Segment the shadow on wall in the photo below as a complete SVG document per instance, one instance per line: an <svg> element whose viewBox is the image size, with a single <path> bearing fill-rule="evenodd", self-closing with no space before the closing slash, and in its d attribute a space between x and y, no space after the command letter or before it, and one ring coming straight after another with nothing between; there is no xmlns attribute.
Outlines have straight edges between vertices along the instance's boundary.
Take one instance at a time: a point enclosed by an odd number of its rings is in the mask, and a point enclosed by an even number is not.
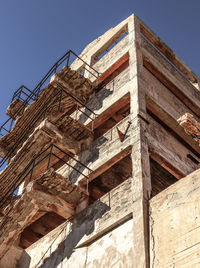
<svg viewBox="0 0 200 268"><path fill-rule="evenodd" d="M78 160L85 165L88 166L92 163L94 163L99 157L99 147L109 140L108 139L104 137L100 137L98 140L97 146L93 146L92 149L93 150L86 150L80 153ZM80 176L81 176L79 172L84 173L84 170L86 170L86 175L89 175L88 172L85 167L78 163L77 162L74 166L74 170L73 168L71 172L68 172L67 176L69 180L73 183L76 183ZM79 171L78 173L76 170L80 170Z"/></svg>
<svg viewBox="0 0 200 268"><path fill-rule="evenodd" d="M89 107L91 111L97 110L97 111L103 107L103 101L108 97L113 94L114 88L114 81L113 79L112 88L112 89L103 88L96 94L98 95L93 96L89 101L86 106ZM87 121L89 115L92 119L93 118L93 114L86 108L83 109L83 110L85 114L81 114L78 120L79 122L83 123Z"/></svg>
<svg viewBox="0 0 200 268"><path fill-rule="evenodd" d="M86 150L82 152L79 156L78 160L87 166L91 163L95 162L99 157L99 152L98 148L108 140L104 137L100 137L98 140L97 147L93 147L92 154L90 150ZM90 109L93 110L95 109L98 110L103 107L103 100L105 99L112 94L113 94L114 86L114 79L113 81L113 90L108 89L104 88L97 94L99 95L94 97L90 100L89 105ZM75 170L76 169L80 171L82 174L85 169L81 164L77 163L74 165L75 169L70 172L67 172L67 176L69 180L73 183L77 183L76 182L80 176L80 173ZM81 113L79 120L80 122L84 123L89 118L85 115ZM91 113L85 109L85 111L84 111L87 115L92 117Z"/></svg>
<svg viewBox="0 0 200 268"><path fill-rule="evenodd" d="M99 200L97 201L76 215L71 230L68 234L65 240L61 242L57 248L57 250L52 253L49 257L45 258L45 254L38 262L38 264L33 268L42 268L57 267L65 258L69 259L75 250L74 250L78 244L81 239L86 235L92 234L95 228L95 221L101 218L106 212L110 210L110 206L103 203ZM29 254L25 254L21 259L18 267L24 268L28 268L30 264L30 256L26 256ZM46 254L49 254L49 249L51 252L51 246L47 249ZM66 230L63 228L63 232ZM58 233L58 235L60 234L62 233Z"/></svg>

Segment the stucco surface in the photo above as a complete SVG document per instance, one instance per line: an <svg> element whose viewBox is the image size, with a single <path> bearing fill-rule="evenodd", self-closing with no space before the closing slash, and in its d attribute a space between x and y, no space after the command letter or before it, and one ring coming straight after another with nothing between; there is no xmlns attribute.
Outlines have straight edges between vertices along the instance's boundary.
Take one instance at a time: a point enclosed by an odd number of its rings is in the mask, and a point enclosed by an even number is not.
<svg viewBox="0 0 200 268"><path fill-rule="evenodd" d="M165 268L169 267L184 268L196 268L200 267L200 241L199 243L200 232L200 170L197 170L178 182L168 188L153 198L150 203L151 215L150 227L151 235L151 268Z"/></svg>

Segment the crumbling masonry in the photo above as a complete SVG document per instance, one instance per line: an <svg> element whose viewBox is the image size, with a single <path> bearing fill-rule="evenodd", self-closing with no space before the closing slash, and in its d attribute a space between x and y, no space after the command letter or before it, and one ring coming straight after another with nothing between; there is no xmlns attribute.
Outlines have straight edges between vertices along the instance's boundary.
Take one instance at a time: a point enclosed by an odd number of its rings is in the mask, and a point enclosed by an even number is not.
<svg viewBox="0 0 200 268"><path fill-rule="evenodd" d="M0 175L0 268L57 267L85 267L89 268L122 267L133 268L200 267L200 145L200 80L181 59L135 15L132 15L88 45L79 56L70 50L53 66L36 87L32 91L23 85L14 93L12 101L7 110L9 118L0 128L1 134L0 144L1 168L7 162Z"/></svg>

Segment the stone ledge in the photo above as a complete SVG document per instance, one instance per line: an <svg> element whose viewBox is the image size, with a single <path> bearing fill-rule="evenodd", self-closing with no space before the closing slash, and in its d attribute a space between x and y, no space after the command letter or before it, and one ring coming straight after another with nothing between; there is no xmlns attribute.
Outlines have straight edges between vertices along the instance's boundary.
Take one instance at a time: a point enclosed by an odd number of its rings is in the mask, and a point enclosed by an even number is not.
<svg viewBox="0 0 200 268"><path fill-rule="evenodd" d="M1 220L0 237L0 260L10 247L14 245L19 236L26 227L39 218L37 215L43 215L48 212L53 212L61 216L66 219L70 218L74 215L75 211L75 207L83 200L88 197L76 186L72 184L69 180L65 179L60 175L55 172L50 168L46 173L42 174L39 178L34 181L30 182L27 186L24 194L22 194L20 198L13 203L11 207L5 207L3 212L4 216Z"/></svg>
<svg viewBox="0 0 200 268"><path fill-rule="evenodd" d="M183 127L185 131L188 135L192 136L192 137L199 145L200 147L200 123L196 121L192 115L188 113L187 113L178 119L178 123Z"/></svg>
<svg viewBox="0 0 200 268"><path fill-rule="evenodd" d="M22 115L18 117L12 130L0 139L0 156L5 157L6 155L16 143L21 135L23 135L18 145L12 152L13 157L17 151L21 147L23 143L34 130L42 121L46 115L51 114L55 114L59 117L64 113L69 113L77 103L77 99L80 107L82 102L84 105L91 95L94 90L95 84L90 82L90 80L85 78L80 72L72 70L68 67L64 67L61 71L52 77L51 81L36 100L30 105L25 110ZM60 104L59 103L62 96L62 108L60 112L58 112ZM63 89L68 93L63 93L61 97L59 92ZM58 85L57 77L62 86ZM45 109L47 109L47 103L49 108L45 113ZM76 97L73 99L70 95ZM73 78L69 78L73 76Z"/></svg>

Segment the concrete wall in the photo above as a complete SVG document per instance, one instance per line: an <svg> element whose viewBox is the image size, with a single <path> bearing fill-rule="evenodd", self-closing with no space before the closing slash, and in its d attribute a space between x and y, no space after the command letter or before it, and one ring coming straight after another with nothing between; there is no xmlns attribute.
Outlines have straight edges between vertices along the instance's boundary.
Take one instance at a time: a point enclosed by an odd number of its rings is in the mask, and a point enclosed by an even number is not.
<svg viewBox="0 0 200 268"><path fill-rule="evenodd" d="M173 267L180 268L195 268L200 267L200 170L197 170L178 182L168 188L153 198L150 202L150 215L151 259L151 268L157 268Z"/></svg>
<svg viewBox="0 0 200 268"><path fill-rule="evenodd" d="M133 242L132 198L132 179L130 178L88 207L77 215L73 223L66 222L48 234L28 248L26 250L19 264L21 268L42 267L89 267L93 268L98 267L133 267L133 258L132 254Z"/></svg>
<svg viewBox="0 0 200 268"><path fill-rule="evenodd" d="M124 141L120 141L116 127L109 130L92 143L90 151L83 152L76 157L92 170L89 179L95 179L94 172L97 178L99 169L103 169L110 161L125 151L131 152L133 171L132 178L127 180L76 215L72 222L66 222L26 249L19 263L20 268L36 267L93 267L129 267L144 268L149 267L149 235L148 231L149 223L149 198L151 190L151 181L149 159L149 153L159 155L168 164L180 171L184 176L196 169L197 165L187 158L187 154L193 154L185 143L189 144L194 150L198 149L192 141L178 124L177 120L184 112L190 112L195 116L199 116L199 94L196 88L175 68L141 37L140 32L141 28L133 15L86 47L81 56L86 62L93 64L94 68L101 72L106 71L110 67L128 51L129 55L129 66L119 74L94 96L93 95L86 105L102 118L111 106L130 92L130 114L116 125L125 134L129 120L131 124ZM200 267L199 246L200 205L198 197L200 190L200 172L194 172L189 176L170 187L150 200L150 251L151 267L155 268L172 267ZM68 175L73 183L79 183L84 178L64 165L57 171L68 179ZM129 35L122 40L110 51L98 61L97 59L113 42L127 24ZM183 139L184 143L174 136L159 123L158 119L164 123ZM78 113L79 121L86 125L90 123L90 119ZM87 176L89 171L70 160L71 165L75 165ZM81 67L80 61L76 61L72 64L75 69ZM153 113L154 117L147 113L146 108ZM88 113L87 109L82 109Z"/></svg>
<svg viewBox="0 0 200 268"><path fill-rule="evenodd" d="M24 268L33 267L121 267L134 267L133 250L133 223L132 214L133 208L132 183L132 179L130 178L77 215L73 223L66 222L38 241L28 248L21 259L20 267ZM200 234L200 170L197 170L183 179L174 184L150 200L150 248L151 268L163 268L167 267L188 268L195 268L200 267L200 244L199 240Z"/></svg>

